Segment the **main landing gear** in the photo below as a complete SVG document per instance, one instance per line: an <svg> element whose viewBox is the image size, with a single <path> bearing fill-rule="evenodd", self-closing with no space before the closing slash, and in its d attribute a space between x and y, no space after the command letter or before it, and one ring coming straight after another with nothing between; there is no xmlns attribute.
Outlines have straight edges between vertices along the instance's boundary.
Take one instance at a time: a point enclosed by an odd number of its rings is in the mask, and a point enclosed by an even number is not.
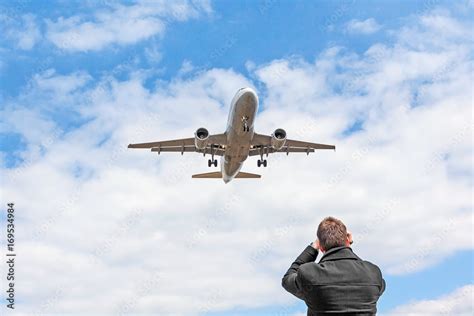
<svg viewBox="0 0 474 316"><path fill-rule="evenodd" d="M208 160L208 167L211 167L213 164L216 168L217 166L217 161L218 160L214 159L215 150L215 147L212 143L211 145L211 159Z"/></svg>
<svg viewBox="0 0 474 316"><path fill-rule="evenodd" d="M263 165L263 167L267 167L267 161L266 159L262 159L257 161L257 166L260 167Z"/></svg>
<svg viewBox="0 0 474 316"><path fill-rule="evenodd" d="M267 160L263 158L264 156L264 148L262 147L260 147L260 158L257 162L257 166L260 167L263 165L265 167L267 167ZM268 156L268 149L267 151L267 158Z"/></svg>
<svg viewBox="0 0 474 316"><path fill-rule="evenodd" d="M209 159L208 162L208 167L211 167L213 164L216 168L217 166L217 160L215 159Z"/></svg>

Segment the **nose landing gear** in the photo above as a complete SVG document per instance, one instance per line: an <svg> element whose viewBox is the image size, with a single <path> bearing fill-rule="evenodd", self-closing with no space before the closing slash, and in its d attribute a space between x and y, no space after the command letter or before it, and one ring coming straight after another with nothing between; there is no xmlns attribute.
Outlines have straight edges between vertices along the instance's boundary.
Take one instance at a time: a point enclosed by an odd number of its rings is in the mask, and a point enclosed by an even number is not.
<svg viewBox="0 0 474 316"><path fill-rule="evenodd" d="M245 132L249 132L248 119L250 118L247 116L243 116L242 119L243 127L243 131Z"/></svg>

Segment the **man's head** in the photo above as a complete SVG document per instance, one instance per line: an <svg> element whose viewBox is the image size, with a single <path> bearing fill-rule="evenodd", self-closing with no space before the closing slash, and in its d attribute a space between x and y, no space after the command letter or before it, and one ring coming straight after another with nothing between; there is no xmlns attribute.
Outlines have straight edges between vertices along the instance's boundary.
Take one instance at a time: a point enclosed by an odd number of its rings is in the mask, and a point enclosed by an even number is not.
<svg viewBox="0 0 474 316"><path fill-rule="evenodd" d="M317 237L319 241L319 248L324 252L330 250L331 248L343 246L349 246L352 242L352 238L351 234L347 231L346 227L342 221L333 217L327 217L322 220L318 227L317 232Z"/></svg>

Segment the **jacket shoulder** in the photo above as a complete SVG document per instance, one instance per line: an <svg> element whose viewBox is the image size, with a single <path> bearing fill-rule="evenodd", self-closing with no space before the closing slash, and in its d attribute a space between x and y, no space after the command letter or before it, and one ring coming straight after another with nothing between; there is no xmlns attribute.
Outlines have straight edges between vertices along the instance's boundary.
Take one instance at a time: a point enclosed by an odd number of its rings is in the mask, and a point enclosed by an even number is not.
<svg viewBox="0 0 474 316"><path fill-rule="evenodd" d="M372 269L379 272L380 274L381 272L381 271L379 267L375 264L369 261L363 260L361 260L362 262Z"/></svg>
<svg viewBox="0 0 474 316"><path fill-rule="evenodd" d="M363 264L369 269L370 269L373 274L374 275L375 275L380 279L384 278L382 276L382 274L381 269L375 264L369 261L363 260L362 259Z"/></svg>
<svg viewBox="0 0 474 316"><path fill-rule="evenodd" d="M313 278L314 278L314 275L318 273L319 267L318 263L313 262L309 262L301 265L298 272L299 276L302 281L308 281Z"/></svg>

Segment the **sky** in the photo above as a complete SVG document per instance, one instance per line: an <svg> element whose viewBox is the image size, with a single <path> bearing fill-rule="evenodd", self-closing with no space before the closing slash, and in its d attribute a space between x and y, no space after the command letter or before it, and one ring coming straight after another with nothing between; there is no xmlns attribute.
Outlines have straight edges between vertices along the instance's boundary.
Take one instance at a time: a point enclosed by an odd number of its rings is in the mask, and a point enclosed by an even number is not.
<svg viewBox="0 0 474 316"><path fill-rule="evenodd" d="M316 226L326 215L343 219L354 237L353 252L380 267L388 286L377 307L380 315L472 315L473 303L472 128L473 72L473 1L355 1L63 1L1 0L0 5L0 173L2 209L14 201L16 218L16 311L7 310L3 296L0 314L23 315L63 314L256 315L305 315L306 306L281 288L281 278L297 255L315 238ZM194 154L157 154L125 148L131 143L191 137L196 129L204 126L212 133L224 132L231 100L238 89L247 86L256 89L260 101L255 130L268 135L277 128L284 128L289 138L336 145L337 151L323 151L310 155L270 155L267 168L256 168L257 157L248 158L241 170L262 174L259 180L235 180L226 185L221 181L191 179L191 174L209 171L206 157ZM1 212L1 231L5 232L6 212ZM1 264L2 281L7 273L5 264ZM2 257L7 243L2 237Z"/></svg>

